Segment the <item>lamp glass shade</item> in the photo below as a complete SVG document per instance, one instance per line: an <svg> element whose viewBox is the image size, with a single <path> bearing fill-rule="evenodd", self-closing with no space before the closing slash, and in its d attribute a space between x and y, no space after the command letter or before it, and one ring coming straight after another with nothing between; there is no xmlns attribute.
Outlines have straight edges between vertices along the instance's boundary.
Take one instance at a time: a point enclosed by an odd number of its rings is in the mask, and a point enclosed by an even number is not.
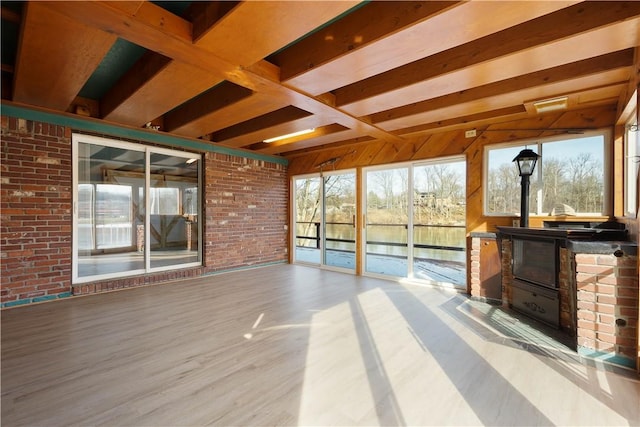
<svg viewBox="0 0 640 427"><path fill-rule="evenodd" d="M520 176L528 176L532 175L536 165L537 161L540 156L536 153L530 149L524 149L512 160L517 163Z"/></svg>

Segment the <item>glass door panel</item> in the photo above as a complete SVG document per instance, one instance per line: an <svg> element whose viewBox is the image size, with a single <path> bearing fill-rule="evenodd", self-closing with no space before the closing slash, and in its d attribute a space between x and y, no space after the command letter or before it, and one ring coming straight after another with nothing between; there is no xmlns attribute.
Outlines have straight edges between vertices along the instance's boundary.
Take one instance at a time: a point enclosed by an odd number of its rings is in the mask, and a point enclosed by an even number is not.
<svg viewBox="0 0 640 427"><path fill-rule="evenodd" d="M367 171L366 176L366 188L365 271L370 273L374 273L406 278L408 274L408 225L409 194L408 189L408 168Z"/></svg>
<svg viewBox="0 0 640 427"><path fill-rule="evenodd" d="M198 217L197 212L198 160L159 153L151 153L150 172L149 209L150 268L159 268L191 263L199 261L197 221Z"/></svg>
<svg viewBox="0 0 640 427"><path fill-rule="evenodd" d="M355 225L356 206L355 187L355 173L328 175L324 179L324 229L322 245L325 265L355 270L356 232Z"/></svg>
<svg viewBox="0 0 640 427"><path fill-rule="evenodd" d="M87 143L78 143L77 212L77 272L73 278L98 277L127 272L144 271L144 258L136 246L135 229L139 223L136 212L138 194L135 190L140 182L144 183L144 152L115 147L109 147ZM125 176L116 173L124 157L138 167Z"/></svg>
<svg viewBox="0 0 640 427"><path fill-rule="evenodd" d="M317 264L321 264L321 220L322 216L321 201L321 190L322 178L318 177L300 178L294 180L295 216L294 236L295 248L294 256L296 261L312 263Z"/></svg>
<svg viewBox="0 0 640 427"><path fill-rule="evenodd" d="M451 283L458 286L466 286L466 250L465 161L438 163L417 166L413 167L413 277L430 281Z"/></svg>

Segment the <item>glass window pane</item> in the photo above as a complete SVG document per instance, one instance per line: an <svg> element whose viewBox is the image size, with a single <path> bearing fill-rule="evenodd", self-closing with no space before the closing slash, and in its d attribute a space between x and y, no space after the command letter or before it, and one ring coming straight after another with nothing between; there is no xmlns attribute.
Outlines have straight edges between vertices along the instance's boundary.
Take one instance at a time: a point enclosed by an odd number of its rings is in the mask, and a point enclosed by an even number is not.
<svg viewBox="0 0 640 427"><path fill-rule="evenodd" d="M356 204L355 173L348 173L344 174L332 174L324 178L324 247L325 254L324 261L326 265L343 268L355 269L355 224Z"/></svg>
<svg viewBox="0 0 640 427"><path fill-rule="evenodd" d="M78 143L78 184L77 191L78 203L77 226L77 274L79 278L110 275L120 273L144 270L144 256L138 249L135 231L142 220L136 215L138 203L138 188L144 188L144 152L138 152L120 148L84 143Z"/></svg>
<svg viewBox="0 0 640 427"><path fill-rule="evenodd" d="M516 215L520 213L521 179L519 175L517 165L512 161L526 146L513 146L509 147L492 149L488 151L488 157L486 201L486 208L488 213L501 213L505 214ZM534 175L530 179L534 181Z"/></svg>
<svg viewBox="0 0 640 427"><path fill-rule="evenodd" d="M365 268L367 272L375 273L399 277L406 277L408 273L408 168L403 168L372 171L366 173L366 247Z"/></svg>
<svg viewBox="0 0 640 427"><path fill-rule="evenodd" d="M521 179L518 174L517 167L512 160L523 148L529 148L541 155L535 170L530 179L529 208L530 214L559 216L584 215L606 215L607 187L605 181L605 133L595 135L575 137L559 140L540 141L529 145L489 148L486 153L487 171L485 178L485 210L486 214L509 215L520 215Z"/></svg>
<svg viewBox="0 0 640 427"><path fill-rule="evenodd" d="M414 179L413 222L413 274L415 278L439 282L445 282L460 286L466 286L466 199L465 194L466 164L463 160L454 162L439 163L417 166L413 168Z"/></svg>
<svg viewBox="0 0 640 427"><path fill-rule="evenodd" d="M295 199L295 260L317 264L321 262L320 244L321 204L321 185L322 181L320 177L296 179L294 183Z"/></svg>
<svg viewBox="0 0 640 427"><path fill-rule="evenodd" d="M113 248L125 248L132 246L132 223L131 219L132 207L132 195L131 186L127 185L101 184L96 184L96 191L95 217L96 229L96 246L98 249Z"/></svg>
<svg viewBox="0 0 640 427"><path fill-rule="evenodd" d="M638 210L638 174L640 163L640 134L637 127L637 121L635 121L627 126L627 131L625 137L625 154L626 158L625 167L625 211L628 216L635 216ZM636 117L638 113L634 113L633 116Z"/></svg>
<svg viewBox="0 0 640 427"><path fill-rule="evenodd" d="M151 268L161 268L197 262L199 258L198 243L197 239L198 233L198 215L193 213L193 189L198 183L198 161L168 154L153 152L151 156L150 173L151 178L149 194L149 214L150 264Z"/></svg>
<svg viewBox="0 0 640 427"><path fill-rule="evenodd" d="M78 187L78 216L77 229L76 231L78 235L78 249L84 251L92 251L95 247L95 215L94 211L95 197L95 186L92 184L80 184Z"/></svg>
<svg viewBox="0 0 640 427"><path fill-rule="evenodd" d="M590 213L599 214L605 211L604 176L604 164L603 160L604 146L604 139L602 135L592 137L544 143L542 147L542 157L541 164L543 185L542 189L543 199L542 214L558 215L581 213Z"/></svg>

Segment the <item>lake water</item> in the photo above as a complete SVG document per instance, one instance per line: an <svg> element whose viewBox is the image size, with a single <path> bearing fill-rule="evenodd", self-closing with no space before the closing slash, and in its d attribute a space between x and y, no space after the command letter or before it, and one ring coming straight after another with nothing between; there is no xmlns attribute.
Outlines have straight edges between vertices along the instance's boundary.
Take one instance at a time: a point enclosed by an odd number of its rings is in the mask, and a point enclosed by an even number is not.
<svg viewBox="0 0 640 427"><path fill-rule="evenodd" d="M414 228L413 269L411 277L439 283L450 283L456 286L466 286L466 231L464 227L446 227L422 226ZM367 229L367 238L365 268L367 272L398 277L409 277L407 237L408 232L404 225L369 225ZM325 265L351 269L355 269L355 228L350 224L327 224L327 250L325 254ZM297 239L296 260L318 264L321 264L321 252L315 247L318 243L314 232L309 235L315 239Z"/></svg>

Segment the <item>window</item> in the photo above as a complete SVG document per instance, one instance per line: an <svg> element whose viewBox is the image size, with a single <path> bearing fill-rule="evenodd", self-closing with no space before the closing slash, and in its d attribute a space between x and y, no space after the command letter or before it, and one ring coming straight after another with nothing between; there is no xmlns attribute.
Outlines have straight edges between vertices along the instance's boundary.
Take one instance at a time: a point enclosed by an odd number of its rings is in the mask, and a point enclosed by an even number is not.
<svg viewBox="0 0 640 427"><path fill-rule="evenodd" d="M588 133L578 136L546 139L509 145L489 146L485 148L485 165L484 184L485 215L519 215L520 209L521 180L512 159L523 149L528 148L541 155L531 180L529 207L532 215L554 215L558 216L573 215L608 215L608 190L606 170L609 134L605 131Z"/></svg>
<svg viewBox="0 0 640 427"><path fill-rule="evenodd" d="M83 135L73 134L74 165L73 178L74 193L73 274L74 283L198 265L201 259L201 233L199 217L200 203L198 196L200 183L200 166L199 155Z"/></svg>
<svg viewBox="0 0 640 427"><path fill-rule="evenodd" d="M632 120L627 124L625 136L625 214L632 217L637 216L638 210L638 182L640 159L640 137L638 131L637 112L634 112Z"/></svg>

